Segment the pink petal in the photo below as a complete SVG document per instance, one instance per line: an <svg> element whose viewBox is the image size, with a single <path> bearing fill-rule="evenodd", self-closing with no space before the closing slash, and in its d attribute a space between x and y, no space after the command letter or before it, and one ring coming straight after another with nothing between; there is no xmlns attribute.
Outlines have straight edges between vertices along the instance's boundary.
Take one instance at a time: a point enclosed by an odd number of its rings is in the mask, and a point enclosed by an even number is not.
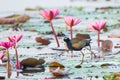
<svg viewBox="0 0 120 80"><path fill-rule="evenodd" d="M20 35L15 35L8 37L8 40L11 42L15 43L15 44L23 37L20 33Z"/></svg>
<svg viewBox="0 0 120 80"><path fill-rule="evenodd" d="M11 42L0 42L0 46L2 46L2 47L7 49L13 46L13 43Z"/></svg>
<svg viewBox="0 0 120 80"><path fill-rule="evenodd" d="M81 20L76 18L72 16L68 16L64 17L64 19L67 25L69 26L74 26L78 24L78 22L79 24ZM73 20L73 24L72 23ZM71 24L72 24L72 25L71 25Z"/></svg>
<svg viewBox="0 0 120 80"><path fill-rule="evenodd" d="M50 20L54 18L58 15L59 11L58 9L52 9L48 10L41 10L40 13L42 16L48 20ZM51 12L52 12L52 13L51 14Z"/></svg>
<svg viewBox="0 0 120 80"><path fill-rule="evenodd" d="M71 20L72 22L71 16L67 16L65 17L64 18L64 19L67 25L70 26L71 26Z"/></svg>
<svg viewBox="0 0 120 80"><path fill-rule="evenodd" d="M95 21L93 26L95 29L96 30L100 30L99 21Z"/></svg>
<svg viewBox="0 0 120 80"><path fill-rule="evenodd" d="M0 64L2 64L2 60L0 58Z"/></svg>
<svg viewBox="0 0 120 80"><path fill-rule="evenodd" d="M54 18L59 14L59 10L57 9L53 9L51 10L53 14L53 18Z"/></svg>
<svg viewBox="0 0 120 80"><path fill-rule="evenodd" d="M24 35L19 34L21 35L16 35L16 39L18 43L19 42L23 36Z"/></svg>
<svg viewBox="0 0 120 80"><path fill-rule="evenodd" d="M76 18L75 20L74 18L74 24L72 25L76 25L80 23L81 21L81 20Z"/></svg>
<svg viewBox="0 0 120 80"><path fill-rule="evenodd" d="M88 28L90 31L95 31L95 29L94 29L92 24L90 24L89 23Z"/></svg>
<svg viewBox="0 0 120 80"><path fill-rule="evenodd" d="M104 20L100 21L99 27L100 27L101 30L105 25L106 23L106 21L102 21Z"/></svg>
<svg viewBox="0 0 120 80"><path fill-rule="evenodd" d="M97 21L90 23L88 27L92 30L98 30L99 31L100 30L105 26L106 22L107 21L98 21L97 19Z"/></svg>
<svg viewBox="0 0 120 80"><path fill-rule="evenodd" d="M49 13L51 13L47 10L41 10L40 13L45 19L50 20L49 17Z"/></svg>

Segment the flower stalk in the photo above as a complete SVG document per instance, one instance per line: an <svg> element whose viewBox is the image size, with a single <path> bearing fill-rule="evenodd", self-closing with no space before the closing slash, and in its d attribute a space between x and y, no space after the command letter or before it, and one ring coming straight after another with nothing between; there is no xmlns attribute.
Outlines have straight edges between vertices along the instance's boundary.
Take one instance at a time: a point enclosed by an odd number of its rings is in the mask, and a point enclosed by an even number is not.
<svg viewBox="0 0 120 80"><path fill-rule="evenodd" d="M60 46L59 43L56 33L53 27L52 21L50 21L50 25L52 29L52 31L54 35L58 48Z"/></svg>
<svg viewBox="0 0 120 80"><path fill-rule="evenodd" d="M73 38L72 29L72 27L70 27L70 34L71 40Z"/></svg>
<svg viewBox="0 0 120 80"><path fill-rule="evenodd" d="M98 31L98 47L100 47L100 31Z"/></svg>
<svg viewBox="0 0 120 80"><path fill-rule="evenodd" d="M70 28L70 37L72 40L73 36L72 31L72 27L80 23L81 21L81 20L75 17L71 16L65 16L64 18L65 22Z"/></svg>
<svg viewBox="0 0 120 80"><path fill-rule="evenodd" d="M2 46L5 50L6 48L7 57L8 61L7 59L7 67L6 65L7 69L7 77L10 78L11 74L11 67L10 63L9 50L8 49L13 46L13 43L11 42L6 42L2 41L4 42L0 42L0 46Z"/></svg>
<svg viewBox="0 0 120 80"><path fill-rule="evenodd" d="M102 20L98 21L95 21L89 24L88 26L90 30L91 31L95 31L96 29L97 32L98 41L97 39L98 47L99 49L100 45L100 33L101 29L103 29L105 27L106 23L106 21Z"/></svg>
<svg viewBox="0 0 120 80"><path fill-rule="evenodd" d="M10 62L9 51L10 50L6 49L7 57L8 61L7 59L7 77L10 78L11 74L11 67Z"/></svg>
<svg viewBox="0 0 120 80"><path fill-rule="evenodd" d="M18 57L18 53L16 45L14 45L15 52L16 56L16 69L19 69ZM19 76L19 73L17 71L17 76Z"/></svg>
<svg viewBox="0 0 120 80"><path fill-rule="evenodd" d="M55 19L58 14L59 14L59 10L57 9L52 9L48 10L41 10L40 13L42 16L50 22L50 25L54 34L56 42L58 47L60 46L59 43L59 42L56 35L52 22L52 19Z"/></svg>
<svg viewBox="0 0 120 80"><path fill-rule="evenodd" d="M15 35L8 37L9 41L14 43L14 45L13 45L15 50L16 60L16 69L19 69L20 68L18 56L17 45L17 43L21 40L22 36L21 34L19 35ZM17 76L19 76L19 73L17 71Z"/></svg>

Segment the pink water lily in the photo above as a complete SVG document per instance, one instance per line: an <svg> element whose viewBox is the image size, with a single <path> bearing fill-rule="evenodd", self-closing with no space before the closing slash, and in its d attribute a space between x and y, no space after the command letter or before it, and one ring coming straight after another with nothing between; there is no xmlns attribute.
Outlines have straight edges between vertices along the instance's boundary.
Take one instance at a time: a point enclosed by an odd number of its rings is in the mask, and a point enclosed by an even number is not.
<svg viewBox="0 0 120 80"><path fill-rule="evenodd" d="M72 38L72 27L80 23L81 21L81 20L75 17L71 16L68 16L64 17L65 22L70 28L71 40Z"/></svg>
<svg viewBox="0 0 120 80"><path fill-rule="evenodd" d="M9 36L8 39L9 41L14 43L14 47L16 56L16 68L19 69L20 68L18 56L17 46L17 42L19 42L23 36L23 35L20 34L18 35ZM18 72L17 75L18 76L19 76Z"/></svg>
<svg viewBox="0 0 120 80"><path fill-rule="evenodd" d="M48 10L41 10L40 13L43 17L49 21L50 21L56 17L59 13L59 10L57 9L52 9Z"/></svg>
<svg viewBox="0 0 120 80"><path fill-rule="evenodd" d="M1 52L0 50L0 64L2 64L2 60L5 55L2 50Z"/></svg>
<svg viewBox="0 0 120 80"><path fill-rule="evenodd" d="M64 18L64 19L67 25L71 27L76 25L80 23L81 21L81 20L75 17L71 16L67 16L65 17Z"/></svg>
<svg viewBox="0 0 120 80"><path fill-rule="evenodd" d="M8 49L14 45L13 42L7 42L9 41L3 42L5 41L1 42L0 41L0 46L1 46L6 49L7 57L8 61L7 59L7 77L10 78L11 74L11 69L10 65L11 67L10 63L9 50Z"/></svg>
<svg viewBox="0 0 120 80"><path fill-rule="evenodd" d="M2 41L4 42L0 42L0 46L1 46L6 49L8 49L13 46L13 43L11 42L6 42Z"/></svg>
<svg viewBox="0 0 120 80"><path fill-rule="evenodd" d="M97 30L98 32L98 47L100 47L100 31L104 26L105 28L106 22L107 21L102 20L100 21L96 21L89 24L88 26L91 31Z"/></svg>
<svg viewBox="0 0 120 80"><path fill-rule="evenodd" d="M23 36L24 35L19 34L21 35L15 35L8 37L9 41L14 43L15 44L20 41Z"/></svg>
<svg viewBox="0 0 120 80"><path fill-rule="evenodd" d="M40 13L43 17L49 21L50 21L50 25L52 30L54 34L55 39L58 47L60 46L59 43L58 38L57 40L57 36L52 23L52 19L57 18L55 17L59 14L59 10L57 9L51 9L49 10L41 10Z"/></svg>
<svg viewBox="0 0 120 80"><path fill-rule="evenodd" d="M102 20L101 21L97 21L90 23L88 27L89 27L89 29L93 31L94 30L100 31L104 26L105 28L106 22L107 21Z"/></svg>

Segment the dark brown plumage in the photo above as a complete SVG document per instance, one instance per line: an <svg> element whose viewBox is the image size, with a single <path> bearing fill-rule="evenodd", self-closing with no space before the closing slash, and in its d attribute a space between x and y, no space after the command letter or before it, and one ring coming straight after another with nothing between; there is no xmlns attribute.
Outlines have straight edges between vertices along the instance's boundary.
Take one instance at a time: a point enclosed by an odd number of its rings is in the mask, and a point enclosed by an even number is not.
<svg viewBox="0 0 120 80"><path fill-rule="evenodd" d="M86 47L87 45L88 47L89 45L90 49L86 48L87 49L91 52L91 57L92 59L92 54L90 43L91 39L82 39L74 38L70 40L69 38L65 37L64 40L66 43L68 49L70 50L81 51L82 55L82 60L80 64L76 66L76 68L80 67L80 66L83 62L84 56L84 52L83 54L82 49Z"/></svg>
<svg viewBox="0 0 120 80"><path fill-rule="evenodd" d="M23 65L23 70L24 70L28 67L35 67L39 65L41 65L45 63L45 60L41 59L37 60L36 58L26 58L28 59L23 59L20 63L22 67Z"/></svg>

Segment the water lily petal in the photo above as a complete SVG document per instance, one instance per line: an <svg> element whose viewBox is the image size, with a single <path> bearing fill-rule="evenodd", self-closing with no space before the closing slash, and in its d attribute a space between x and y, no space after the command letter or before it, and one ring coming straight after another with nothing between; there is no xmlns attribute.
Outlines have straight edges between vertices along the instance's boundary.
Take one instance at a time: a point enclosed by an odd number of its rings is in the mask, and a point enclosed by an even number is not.
<svg viewBox="0 0 120 80"><path fill-rule="evenodd" d="M74 26L81 22L81 20L72 16L67 16L65 17L64 18L65 22L68 26L72 27L70 26Z"/></svg>
<svg viewBox="0 0 120 80"><path fill-rule="evenodd" d="M76 25L81 22L81 20L76 18L75 20L74 18L74 24L72 25Z"/></svg>
<svg viewBox="0 0 120 80"><path fill-rule="evenodd" d="M98 20L94 22L93 22L88 25L89 29L94 30L100 31L105 25L106 23L106 21L102 20L103 21L98 21Z"/></svg>
<svg viewBox="0 0 120 80"><path fill-rule="evenodd" d="M0 46L2 46L2 47L7 49L13 46L13 42L0 42Z"/></svg>
<svg viewBox="0 0 120 80"><path fill-rule="evenodd" d="M0 58L0 64L2 64L2 60Z"/></svg>
<svg viewBox="0 0 120 80"><path fill-rule="evenodd" d="M51 9L49 10L41 10L40 13L43 17L49 21L56 17L59 13L59 10L57 9Z"/></svg>
<svg viewBox="0 0 120 80"><path fill-rule="evenodd" d="M105 26L106 22L107 21L102 20L102 22L101 20L99 26L100 28L101 29Z"/></svg>
<svg viewBox="0 0 120 80"><path fill-rule="evenodd" d="M54 9L52 10L51 10L53 14L53 18L55 18L59 13L59 9Z"/></svg>
<svg viewBox="0 0 120 80"><path fill-rule="evenodd" d="M8 39L9 41L15 43L15 44L20 41L23 36L24 35L19 34L21 35L17 35L9 36Z"/></svg>

